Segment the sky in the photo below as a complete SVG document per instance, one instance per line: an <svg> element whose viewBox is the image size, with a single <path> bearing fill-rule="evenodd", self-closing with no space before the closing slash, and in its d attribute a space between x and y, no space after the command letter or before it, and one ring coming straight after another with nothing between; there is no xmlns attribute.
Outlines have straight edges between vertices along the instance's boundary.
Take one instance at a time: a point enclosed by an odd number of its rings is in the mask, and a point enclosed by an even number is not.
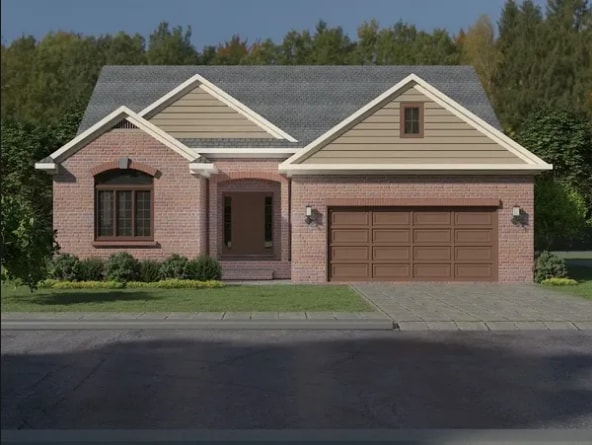
<svg viewBox="0 0 592 445"><path fill-rule="evenodd" d="M232 35L237 33L251 43L268 37L278 43L290 29L302 30L306 29L313 30L319 19L326 21L329 26L341 26L350 37L355 38L357 28L363 21L376 18L381 26L389 26L400 20L416 25L419 29L429 31L435 28L444 28L455 34L462 28L466 29L482 14L487 14L496 23L505 0L232 0L1 0L1 30L2 42L6 44L23 35L32 35L39 38L52 31L66 31L95 36L123 31L132 34L137 32L146 37L154 30L161 21L167 21L171 26L192 26L192 42L199 51L205 45L215 45L230 39ZM544 4L545 0L534 0L539 4Z"/></svg>

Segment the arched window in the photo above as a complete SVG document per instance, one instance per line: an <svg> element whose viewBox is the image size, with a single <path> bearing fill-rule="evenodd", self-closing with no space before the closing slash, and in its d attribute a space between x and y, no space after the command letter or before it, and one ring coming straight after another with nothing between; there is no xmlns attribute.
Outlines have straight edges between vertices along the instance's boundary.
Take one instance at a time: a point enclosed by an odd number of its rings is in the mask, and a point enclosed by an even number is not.
<svg viewBox="0 0 592 445"><path fill-rule="evenodd" d="M106 171L95 176L95 240L112 240L116 241L135 240L153 240L153 177L140 171L131 169L118 169Z"/></svg>

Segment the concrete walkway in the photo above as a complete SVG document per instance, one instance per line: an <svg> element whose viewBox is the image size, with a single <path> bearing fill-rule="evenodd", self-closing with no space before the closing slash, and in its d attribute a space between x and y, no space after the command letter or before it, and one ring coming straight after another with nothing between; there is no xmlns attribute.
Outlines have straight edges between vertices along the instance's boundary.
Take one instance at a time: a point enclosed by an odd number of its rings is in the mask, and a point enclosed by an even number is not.
<svg viewBox="0 0 592 445"><path fill-rule="evenodd" d="M56 330L79 329L235 329L281 329L366 330L392 330L394 326L391 318L381 312L375 312L201 312L197 313L181 312L160 313L154 312L127 312L123 313L113 312L33 312L29 313L23 312L1 313L2 329L45 329Z"/></svg>
<svg viewBox="0 0 592 445"><path fill-rule="evenodd" d="M578 297L568 296L533 285L513 285L476 283L448 284L425 284L421 283L407 284L370 283L353 286L357 291L379 310L393 319L401 330L480 330L484 331L513 330L577 330L592 329L592 302Z"/></svg>

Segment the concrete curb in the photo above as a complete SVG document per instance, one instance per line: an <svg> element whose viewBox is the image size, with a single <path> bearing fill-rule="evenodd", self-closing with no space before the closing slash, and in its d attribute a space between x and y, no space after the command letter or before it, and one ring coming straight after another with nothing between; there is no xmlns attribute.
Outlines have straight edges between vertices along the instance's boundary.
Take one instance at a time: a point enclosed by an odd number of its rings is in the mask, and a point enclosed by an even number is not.
<svg viewBox="0 0 592 445"><path fill-rule="evenodd" d="M178 320L174 321L166 320L82 320L78 321L62 320L5 320L1 324L1 330L128 330L132 329L149 330L294 330L395 330L395 325L391 319L362 320L217 320L213 321L203 320Z"/></svg>

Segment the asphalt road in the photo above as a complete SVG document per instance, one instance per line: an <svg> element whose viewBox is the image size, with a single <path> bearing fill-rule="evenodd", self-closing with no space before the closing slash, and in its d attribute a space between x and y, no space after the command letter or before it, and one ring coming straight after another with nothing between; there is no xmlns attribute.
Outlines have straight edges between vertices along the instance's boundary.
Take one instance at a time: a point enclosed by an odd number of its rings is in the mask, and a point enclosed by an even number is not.
<svg viewBox="0 0 592 445"><path fill-rule="evenodd" d="M6 429L23 428L182 428L205 429L268 428L575 428L592 427L592 332L427 332L423 333L327 331L294 332L256 331L241 332L165 331L2 331L1 426Z"/></svg>

